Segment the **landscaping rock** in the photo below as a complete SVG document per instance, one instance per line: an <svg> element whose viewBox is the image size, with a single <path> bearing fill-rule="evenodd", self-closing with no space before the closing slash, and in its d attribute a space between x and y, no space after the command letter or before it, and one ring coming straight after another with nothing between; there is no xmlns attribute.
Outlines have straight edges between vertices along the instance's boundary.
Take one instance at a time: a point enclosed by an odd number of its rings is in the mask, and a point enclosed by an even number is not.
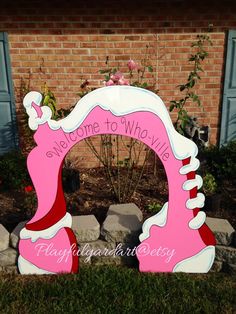
<svg viewBox="0 0 236 314"><path fill-rule="evenodd" d="M1 223L0 226L0 251L2 251L6 250L9 246L9 233Z"/></svg>
<svg viewBox="0 0 236 314"><path fill-rule="evenodd" d="M109 253L112 254L112 251L115 250L115 243L107 242L102 240L98 240L93 242L80 243L79 245L80 255L79 259L82 264L87 264L91 263L91 260L92 256L105 256L109 254Z"/></svg>
<svg viewBox="0 0 236 314"><path fill-rule="evenodd" d="M132 255L131 254L134 256L136 255L136 249L139 243L139 241L137 241L137 243L133 244L135 243L116 243L116 247L117 249L121 249L122 251L128 255Z"/></svg>
<svg viewBox="0 0 236 314"><path fill-rule="evenodd" d="M115 249L116 245L114 244L116 243L104 241L99 239L99 240L92 242L87 242L79 243L79 248L81 253L85 252L89 250L91 251L91 250L95 251L96 250L100 250L102 253L105 250L111 251L111 250Z"/></svg>
<svg viewBox="0 0 236 314"><path fill-rule="evenodd" d="M72 219L72 229L74 232L78 243L83 242L88 242L95 241L99 238L100 234L100 226L97 220L94 215L85 215L81 216L73 216Z"/></svg>
<svg viewBox="0 0 236 314"><path fill-rule="evenodd" d="M235 232L235 231L229 222L225 219L213 218L207 217L206 219L206 223L211 230L214 234L216 239L216 243L222 245L229 245L232 243Z"/></svg>
<svg viewBox="0 0 236 314"><path fill-rule="evenodd" d="M132 243L116 243L116 254L117 256L121 256L122 264L125 265L130 266L134 266L138 267L139 263L137 259L136 253L137 243L135 243L135 245ZM140 242L138 241L137 241L138 243Z"/></svg>
<svg viewBox="0 0 236 314"><path fill-rule="evenodd" d="M79 268L81 266L90 265L91 263L91 259L87 259L86 256L79 256Z"/></svg>
<svg viewBox="0 0 236 314"><path fill-rule="evenodd" d="M4 267L0 267L0 272L6 274L18 274L17 266L8 266Z"/></svg>
<svg viewBox="0 0 236 314"><path fill-rule="evenodd" d="M236 266L236 248L224 246L216 245L216 259L217 261L221 261L225 262L229 264L235 264Z"/></svg>
<svg viewBox="0 0 236 314"><path fill-rule="evenodd" d="M101 231L102 236L104 237L106 241L111 242L132 243L136 243L139 235L141 232L142 224L140 220L137 216L138 215L131 215L125 214L123 215L119 214L117 215L113 214L109 214L105 220L102 226Z"/></svg>
<svg viewBox="0 0 236 314"><path fill-rule="evenodd" d="M217 261L215 260L210 270L210 272L220 272L222 270L223 262Z"/></svg>
<svg viewBox="0 0 236 314"><path fill-rule="evenodd" d="M15 228L12 232L10 236L10 243L13 248L17 248L18 246L19 240L19 236L20 232L24 227L26 223L26 221L22 221L24 222L20 222Z"/></svg>
<svg viewBox="0 0 236 314"><path fill-rule="evenodd" d="M0 267L11 266L15 266L16 264L17 258L17 254L16 250L12 248L9 248L4 251L0 252Z"/></svg>
<svg viewBox="0 0 236 314"><path fill-rule="evenodd" d="M128 204L123 204L111 205L108 210L107 215L119 215L136 216L140 222L141 221L143 220L143 215L140 209L133 203L126 203Z"/></svg>

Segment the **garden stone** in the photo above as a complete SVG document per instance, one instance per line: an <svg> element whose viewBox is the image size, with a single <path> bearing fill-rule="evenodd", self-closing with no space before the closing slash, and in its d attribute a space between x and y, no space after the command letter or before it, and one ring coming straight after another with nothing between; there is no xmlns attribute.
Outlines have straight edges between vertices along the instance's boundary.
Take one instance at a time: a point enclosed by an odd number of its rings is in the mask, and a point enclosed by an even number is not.
<svg viewBox="0 0 236 314"><path fill-rule="evenodd" d="M210 272L220 272L222 270L223 262L219 261L217 261L215 260L210 270Z"/></svg>
<svg viewBox="0 0 236 314"><path fill-rule="evenodd" d="M6 250L9 246L9 233L1 223L0 226L0 251L2 251Z"/></svg>
<svg viewBox="0 0 236 314"><path fill-rule="evenodd" d="M15 266L16 264L17 258L17 254L16 250L12 248L9 248L4 251L0 252L0 267L3 266L3 267L8 266Z"/></svg>
<svg viewBox="0 0 236 314"><path fill-rule="evenodd" d="M86 256L79 256L79 266L91 265L91 259L87 259Z"/></svg>
<svg viewBox="0 0 236 314"><path fill-rule="evenodd" d="M139 218L135 215L131 215L127 214L121 215L109 214L106 218L102 226L101 231L102 236L104 237L106 241L110 242L131 243L137 243L137 241L138 237L141 232L142 224Z"/></svg>
<svg viewBox="0 0 236 314"><path fill-rule="evenodd" d="M225 219L213 218L207 217L206 219L206 223L211 230L214 234L216 239L216 243L222 245L230 245L233 239L235 232L235 231L229 222Z"/></svg>
<svg viewBox="0 0 236 314"><path fill-rule="evenodd" d="M90 265L91 263L91 259L89 260L85 260L87 256L81 256L80 251L80 245L78 245L76 249L78 253L77 252L79 259L79 267L82 266L86 265Z"/></svg>
<svg viewBox="0 0 236 314"><path fill-rule="evenodd" d="M236 248L224 246L218 245L216 245L216 259L217 261L221 261L225 262L229 264L235 264L236 266Z"/></svg>
<svg viewBox="0 0 236 314"><path fill-rule="evenodd" d="M130 255L131 253L133 256L136 255L136 249L139 243L140 243L138 238L137 237L137 242L135 243L116 243L116 247L122 249L122 251L123 251Z"/></svg>
<svg viewBox="0 0 236 314"><path fill-rule="evenodd" d="M133 203L129 203L125 204L121 204L111 205L109 208L107 215L121 215L136 216L140 222L141 221L143 220L143 215L140 209Z"/></svg>
<svg viewBox="0 0 236 314"><path fill-rule="evenodd" d="M79 260L82 261L83 264L86 264L91 263L91 257L96 255L97 256L105 256L112 253L115 249L115 243L107 242L102 240L98 240L93 242L79 243L79 252L80 250Z"/></svg>
<svg viewBox="0 0 236 314"><path fill-rule="evenodd" d="M78 243L83 242L88 242L95 241L99 238L100 234L100 226L97 220L94 215L83 215L81 216L73 216L72 219L72 230L73 230L76 237Z"/></svg>
<svg viewBox="0 0 236 314"><path fill-rule="evenodd" d="M19 240L19 236L20 232L24 227L26 223L26 221L22 221L24 222L20 222L15 228L12 232L10 236L10 243L13 248L17 248L18 246Z"/></svg>
<svg viewBox="0 0 236 314"><path fill-rule="evenodd" d="M79 245L80 252L83 252L83 249L85 254L85 251L91 250L95 251L96 250L104 251L105 249L110 251L111 250L115 249L116 246L115 243L104 241L99 239L99 240L91 242L80 242Z"/></svg>
<svg viewBox="0 0 236 314"><path fill-rule="evenodd" d="M137 240L136 243L116 243L116 253L117 255L122 257L122 261L124 265L133 266L138 266L139 263L138 262L136 254L136 249L139 243L139 240L137 236Z"/></svg>
<svg viewBox="0 0 236 314"><path fill-rule="evenodd" d="M18 274L17 267L18 266L8 266L4 267L0 266L0 272L6 274Z"/></svg>

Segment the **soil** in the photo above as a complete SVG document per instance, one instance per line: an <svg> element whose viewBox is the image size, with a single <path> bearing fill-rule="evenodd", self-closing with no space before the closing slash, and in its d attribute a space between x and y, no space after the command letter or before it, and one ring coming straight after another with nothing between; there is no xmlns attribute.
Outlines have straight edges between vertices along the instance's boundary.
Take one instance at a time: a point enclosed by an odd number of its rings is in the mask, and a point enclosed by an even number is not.
<svg viewBox="0 0 236 314"><path fill-rule="evenodd" d="M85 215L94 214L99 222L102 223L105 219L109 206L118 203L117 198L113 195L111 187L107 181L104 170L104 168L100 167L101 168L85 169L80 172L81 185L79 191L72 194L67 194L66 197L68 204L68 210L72 215L79 214ZM131 198L125 202L130 202L134 203L142 210L144 218L149 216L158 210L151 209L152 205L157 204L161 206L168 200L168 186L166 176L164 170L160 169L157 175L154 175L152 169L146 169L139 184L137 189ZM121 182L124 182L124 176L121 177Z"/></svg>
<svg viewBox="0 0 236 314"><path fill-rule="evenodd" d="M105 219L107 211L110 205L118 203L105 176L104 168L100 167L101 168L85 169L80 170L80 188L76 191L72 193L65 193L68 211L73 215L85 215L94 214L101 225ZM152 168L146 168L139 185L129 202L135 203L143 212L144 219L156 213L168 199L168 185L164 169L160 168L155 175ZM35 205L33 210L26 209L25 199L25 192L6 191L0 193L0 222L11 232L20 221L29 220L33 215L36 207ZM236 188L228 184L227 188L223 189L221 205L219 211L210 211L204 207L207 216L228 219L232 225L236 230L236 219L235 215L236 201Z"/></svg>

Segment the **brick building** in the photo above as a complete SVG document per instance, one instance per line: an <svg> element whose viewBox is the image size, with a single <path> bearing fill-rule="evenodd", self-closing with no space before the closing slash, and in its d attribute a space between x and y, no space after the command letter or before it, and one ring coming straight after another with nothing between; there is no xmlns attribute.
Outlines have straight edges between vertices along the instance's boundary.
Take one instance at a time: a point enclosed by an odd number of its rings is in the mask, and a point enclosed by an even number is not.
<svg viewBox="0 0 236 314"><path fill-rule="evenodd" d="M204 62L200 81L195 88L201 100L203 108L190 103L187 108L190 114L197 117L202 125L209 125L211 129L211 142L215 143L224 142L235 137L236 95L236 51L235 47L236 29L236 1L202 1L194 2L182 0L128 1L93 1L87 2L22 0L15 3L8 1L1 1L0 14L0 86L0 127L1 131L0 154L5 151L17 141L18 132L22 133L20 124L17 133L12 127L15 110L18 122L21 118L23 108L21 96L22 80L28 83L30 78L30 90L39 90L45 81L56 96L58 108L67 108L76 103L82 80L88 79L91 86L102 86L103 75L99 74L99 69L105 69L105 61L108 55L111 67L119 65L122 71L130 58L140 63L148 45L148 63L153 66L154 71L147 79L154 79L160 96L168 107L171 100L178 99L181 95L176 85L185 83L192 66L187 59L193 51L191 43L196 40L196 34L209 33L213 46L206 46L209 56ZM94 158L82 142L78 155L81 166L94 166ZM172 113L173 120L176 113Z"/></svg>

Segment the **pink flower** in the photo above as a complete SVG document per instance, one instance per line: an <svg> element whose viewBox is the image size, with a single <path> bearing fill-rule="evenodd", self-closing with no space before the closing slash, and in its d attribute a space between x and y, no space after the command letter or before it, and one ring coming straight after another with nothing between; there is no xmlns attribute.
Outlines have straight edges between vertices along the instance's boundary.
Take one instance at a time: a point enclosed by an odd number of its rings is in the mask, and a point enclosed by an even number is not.
<svg viewBox="0 0 236 314"><path fill-rule="evenodd" d="M127 64L128 67L130 71L132 71L138 68L138 65L131 59L130 59Z"/></svg>
<svg viewBox="0 0 236 314"><path fill-rule="evenodd" d="M129 82L129 80L124 78L120 78L122 79L119 79L118 84L121 85L130 85Z"/></svg>
<svg viewBox="0 0 236 314"><path fill-rule="evenodd" d="M115 81L113 82L118 81L124 77L124 76L121 72L117 71L117 72L111 75L111 80Z"/></svg>
<svg viewBox="0 0 236 314"><path fill-rule="evenodd" d="M105 82L105 86L110 86L115 85L113 80L109 79L111 80L109 80Z"/></svg>

